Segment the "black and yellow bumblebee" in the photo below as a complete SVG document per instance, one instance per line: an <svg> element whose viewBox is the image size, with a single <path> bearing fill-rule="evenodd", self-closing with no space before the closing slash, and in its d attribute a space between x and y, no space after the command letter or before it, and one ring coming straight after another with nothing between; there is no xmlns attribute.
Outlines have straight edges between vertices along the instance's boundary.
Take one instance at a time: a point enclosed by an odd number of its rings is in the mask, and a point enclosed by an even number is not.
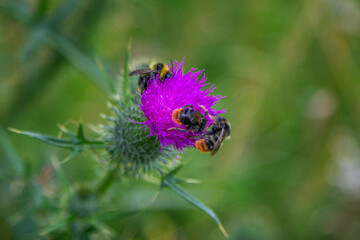
<svg viewBox="0 0 360 240"><path fill-rule="evenodd" d="M156 63L152 64L148 67L140 69L135 70L129 73L129 76L138 75L140 75L138 80L138 84L141 95L147 88L148 83L151 78L154 79L158 74L160 80L163 81L167 78L168 78L172 77L172 73L171 73L169 68L166 64L160 63Z"/></svg>
<svg viewBox="0 0 360 240"><path fill-rule="evenodd" d="M231 128L229 121L222 117L219 117L215 119L212 118L214 122L212 126L210 131L208 131L203 135L196 138L203 138L196 141L195 145L198 150L202 152L211 152L211 156L212 156L217 153L224 139L230 136Z"/></svg>
<svg viewBox="0 0 360 240"><path fill-rule="evenodd" d="M196 133L202 132L206 127L207 123L207 119L205 118L208 114L208 111L204 106L200 105L198 106L200 107L204 110L204 114L198 111L194 110L193 106L191 105L185 105L184 107L173 110L172 115L172 120L177 124L186 126L186 130L185 129L177 128L171 128L168 130L172 130L174 129L182 131L189 131L190 130Z"/></svg>

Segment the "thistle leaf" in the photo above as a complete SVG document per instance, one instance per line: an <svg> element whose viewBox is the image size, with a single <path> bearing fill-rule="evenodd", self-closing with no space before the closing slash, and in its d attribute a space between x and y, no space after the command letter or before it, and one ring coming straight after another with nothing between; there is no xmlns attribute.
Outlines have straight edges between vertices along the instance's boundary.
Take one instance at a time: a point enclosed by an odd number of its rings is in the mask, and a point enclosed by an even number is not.
<svg viewBox="0 0 360 240"><path fill-rule="evenodd" d="M168 177L172 177L172 178L182 169L183 165L180 165L178 166L169 172L164 176L164 178Z"/></svg>
<svg viewBox="0 0 360 240"><path fill-rule="evenodd" d="M83 126L80 122L79 125L77 134L77 138L83 141L84 143L86 140L84 135Z"/></svg>
<svg viewBox="0 0 360 240"><path fill-rule="evenodd" d="M173 178L176 184L188 183L193 184L200 184L201 182L201 181L197 179L187 178L181 178L175 177Z"/></svg>
<svg viewBox="0 0 360 240"><path fill-rule="evenodd" d="M96 64L95 60L89 57L82 52L71 42L66 38L60 35L55 32L51 32L50 35L52 41L49 41L49 44L56 49L70 62L75 66L80 69L83 73L90 77L91 80L107 93L111 93L112 92L107 81L104 77L104 73L99 70Z"/></svg>
<svg viewBox="0 0 360 240"><path fill-rule="evenodd" d="M23 177L25 172L25 168L23 160L21 159L10 140L5 132L1 126L0 131L0 146L1 146L4 153L9 162L17 177Z"/></svg>
<svg viewBox="0 0 360 240"><path fill-rule="evenodd" d="M72 150L71 158L78 154L86 150L93 148L104 148L107 146L104 142L100 141L90 141L85 138L82 125L80 124L78 128L77 135L74 134L64 129L63 130L71 139L68 140L49 136L37 133L25 131L22 131L17 129L9 128L9 130L13 131L13 132L29 136L30 137L38 139L50 145L62 148L66 148Z"/></svg>
<svg viewBox="0 0 360 240"><path fill-rule="evenodd" d="M0 4L0 11L3 12L4 12L11 16L18 21L25 24L29 24L30 23L32 19L32 15L30 10L28 6L23 2L17 1L1 1Z"/></svg>
<svg viewBox="0 0 360 240"><path fill-rule="evenodd" d="M103 77L103 78L106 82L112 94L114 94L116 93L116 89L114 85L114 82L111 77L109 73L104 66L104 65L100 59L98 58L95 59L96 63L96 64Z"/></svg>
<svg viewBox="0 0 360 240"><path fill-rule="evenodd" d="M183 178L175 177L173 178L176 184L181 184L185 183L192 184L200 184L201 182L201 180L190 178ZM157 177L147 175L143 175L145 176L142 176L142 180L143 180L150 183L154 184L158 186L161 184L161 179Z"/></svg>
<svg viewBox="0 0 360 240"><path fill-rule="evenodd" d="M20 54L22 61L26 61L30 59L35 53L47 40L49 32L48 31L43 25L35 26L28 40L24 45L20 51Z"/></svg>
<svg viewBox="0 0 360 240"><path fill-rule="evenodd" d="M182 188L177 184L175 179L174 178L174 171L176 170L177 173L179 167L178 167L164 177L161 184L161 188L167 187L176 193L184 199L190 203L204 212L213 219L216 223L218 227L225 237L228 238L229 236L225 229L224 228L220 220L217 216L213 210L208 207L203 203L195 197L191 195Z"/></svg>
<svg viewBox="0 0 360 240"><path fill-rule="evenodd" d="M39 20L41 21L36 22L36 27L32 29L31 33L27 41L21 51L22 60L26 61L30 59L38 50L42 46L48 41L49 35L51 35L50 29L54 29L60 25L69 15L75 11L76 7L80 1L78 0L68 0L62 4L52 16L48 19L44 18ZM40 9L38 9L36 15L39 15L36 17L42 17L39 11L43 11ZM41 0L39 4L40 8L45 7Z"/></svg>
<svg viewBox="0 0 360 240"><path fill-rule="evenodd" d="M40 231L40 235L45 236L55 231L66 229L66 228L70 223L72 221L71 217L68 217L64 218L59 218L55 221L57 222L51 223L49 224L42 229Z"/></svg>

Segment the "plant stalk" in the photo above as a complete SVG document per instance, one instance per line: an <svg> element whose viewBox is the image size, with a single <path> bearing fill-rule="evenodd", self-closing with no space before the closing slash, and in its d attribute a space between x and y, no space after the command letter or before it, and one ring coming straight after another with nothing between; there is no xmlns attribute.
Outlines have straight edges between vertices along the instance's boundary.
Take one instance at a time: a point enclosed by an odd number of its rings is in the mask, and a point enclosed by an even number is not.
<svg viewBox="0 0 360 240"><path fill-rule="evenodd" d="M117 163L110 167L110 168L106 173L96 190L96 195L99 197L101 197L108 189L114 181L116 177L116 175L118 168L118 163Z"/></svg>

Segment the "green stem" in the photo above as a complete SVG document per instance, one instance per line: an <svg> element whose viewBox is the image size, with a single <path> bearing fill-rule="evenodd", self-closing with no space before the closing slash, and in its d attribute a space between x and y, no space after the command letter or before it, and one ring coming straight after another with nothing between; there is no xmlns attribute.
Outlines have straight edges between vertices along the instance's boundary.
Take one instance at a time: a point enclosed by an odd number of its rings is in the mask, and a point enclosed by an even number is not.
<svg viewBox="0 0 360 240"><path fill-rule="evenodd" d="M116 177L116 175L118 168L118 163L117 163L110 167L110 168L106 173L96 190L96 195L99 197L104 194L114 181Z"/></svg>
<svg viewBox="0 0 360 240"><path fill-rule="evenodd" d="M129 82L129 75L128 77L129 71L129 63L131 44L131 37L130 37L128 42L128 46L126 52L125 51L124 66L124 80L123 91L124 99L126 104L129 105L130 100L129 95L130 91Z"/></svg>

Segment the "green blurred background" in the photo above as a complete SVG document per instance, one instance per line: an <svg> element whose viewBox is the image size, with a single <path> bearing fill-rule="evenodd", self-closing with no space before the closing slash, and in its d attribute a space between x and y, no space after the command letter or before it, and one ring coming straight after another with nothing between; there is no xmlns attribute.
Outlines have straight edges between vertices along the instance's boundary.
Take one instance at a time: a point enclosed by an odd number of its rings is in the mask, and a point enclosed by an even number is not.
<svg viewBox="0 0 360 240"><path fill-rule="evenodd" d="M226 115L232 125L232 135L215 157L190 149L181 157L185 165L179 176L201 179L202 184L183 186L191 193L201 199L217 213L232 239L256 240L261 239L360 239L360 53L360 2L353 0L313 0L295 1L279 0L257 1L238 1L186 0L180 1L54 0L1 0L0 5L0 121L1 126L0 171L0 239L35 239L40 226L51 220L42 218L44 209L37 202L32 185L42 186L51 179L51 172L47 175L50 159L64 159L69 152L8 131L8 126L56 136L59 131L56 124L64 124L69 120L82 121L85 125L105 123L99 113L109 113L106 104L108 96L102 89L104 76L97 69L102 66L113 76L121 75L128 39L132 36L131 62L142 62L149 58L164 61L185 58L185 69L195 67L206 70L208 81L218 86L214 93L226 96L216 107L229 109ZM107 223L118 239L224 239L211 218L167 190L161 192L155 202L142 212ZM110 195L103 204L127 211L145 206L158 188L142 181L128 180L112 186ZM73 185L93 185L103 172L91 152L86 152L62 165L65 178ZM55 185L44 190L50 196L61 195L61 191ZM16 165L24 160L24 168ZM97 235L92 239L103 239Z"/></svg>

